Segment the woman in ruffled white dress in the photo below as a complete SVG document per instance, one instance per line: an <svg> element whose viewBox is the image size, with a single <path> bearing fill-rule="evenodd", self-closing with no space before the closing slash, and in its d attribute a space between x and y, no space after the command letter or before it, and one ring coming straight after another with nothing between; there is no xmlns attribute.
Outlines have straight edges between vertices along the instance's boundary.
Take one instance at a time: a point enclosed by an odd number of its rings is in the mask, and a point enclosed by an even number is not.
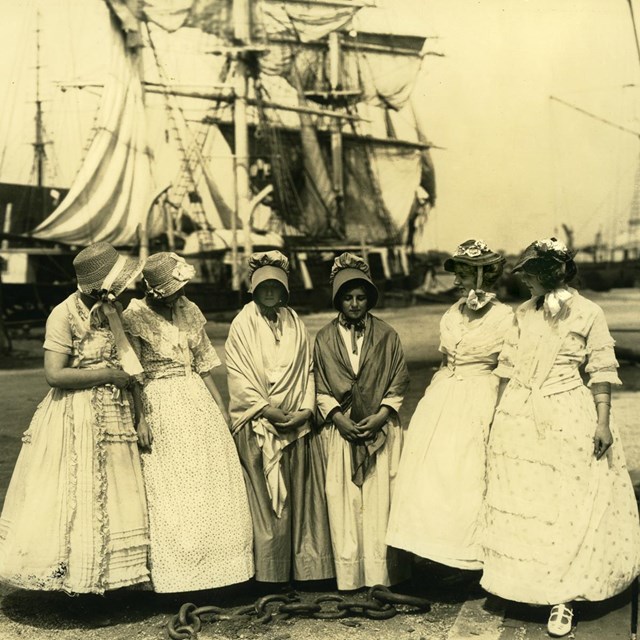
<svg viewBox="0 0 640 640"><path fill-rule="evenodd" d="M132 300L123 315L126 330L143 366L142 387L134 386L138 434L143 448L142 465L149 509L151 581L156 592L180 592L214 588L249 580L254 574L251 522L246 491L239 459L229 428L229 418L211 373L221 363L204 330L206 320L196 305L183 296L183 287L194 274L194 268L174 253L158 253L148 259L143 272L147 293L145 300Z"/></svg>
<svg viewBox="0 0 640 640"><path fill-rule="evenodd" d="M0 579L20 588L94 594L150 580L147 565L149 541L145 496L128 386L132 375L140 372L139 364L123 332L116 298L139 273L142 265L136 260L122 256L110 245L101 241L82 250L73 261L79 290L55 307L46 322L44 372L51 389L37 409L28 430L9 486L0 522Z"/></svg>
<svg viewBox="0 0 640 640"><path fill-rule="evenodd" d="M482 554L478 537L485 487L486 445L497 399L498 379L492 375L507 331L512 324L513 314L510 308L498 301L491 290L502 272L504 259L479 240L469 240L459 245L453 256L445 261L445 269L456 273L455 282L465 296L456 302L442 317L440 325L440 350L443 354L443 362L413 414L406 436L397 476L386 541L389 545L451 567L473 570L482 568Z"/></svg>
<svg viewBox="0 0 640 640"><path fill-rule="evenodd" d="M569 250L553 237L530 244L513 271L524 271L523 278L533 297L517 309L515 326L507 339L495 373L506 386L496 412L488 447L484 575L481 584L486 590L507 599L527 603L552 606L548 624L550 635L565 636L572 628L572 600L600 601L625 590L640 571L640 530L637 507L622 447L611 412L611 384L620 384L613 345L602 310L566 284L577 272ZM587 385L583 383L578 369L586 362Z"/></svg>

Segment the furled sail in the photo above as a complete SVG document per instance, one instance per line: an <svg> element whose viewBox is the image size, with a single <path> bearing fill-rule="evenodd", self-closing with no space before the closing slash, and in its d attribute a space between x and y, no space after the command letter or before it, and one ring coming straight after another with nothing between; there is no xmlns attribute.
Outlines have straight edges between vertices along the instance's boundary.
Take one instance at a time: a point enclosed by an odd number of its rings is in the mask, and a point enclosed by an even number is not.
<svg viewBox="0 0 640 640"><path fill-rule="evenodd" d="M134 244L141 233L146 233L148 215L156 190L153 180L152 166L153 162L147 142L145 110L137 53L126 50L120 29L112 22L111 35L112 55L109 73L105 83L95 134L79 172L68 194L59 207L32 232L35 237L80 245L102 240L118 245Z"/></svg>

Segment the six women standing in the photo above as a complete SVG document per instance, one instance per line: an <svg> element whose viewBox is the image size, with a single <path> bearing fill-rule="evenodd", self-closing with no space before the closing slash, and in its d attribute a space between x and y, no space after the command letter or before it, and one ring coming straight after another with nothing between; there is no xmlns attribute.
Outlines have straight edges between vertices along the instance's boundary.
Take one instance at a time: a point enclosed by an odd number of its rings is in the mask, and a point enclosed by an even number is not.
<svg viewBox="0 0 640 640"><path fill-rule="evenodd" d="M150 579L156 591L198 590L244 581L253 575L266 583L331 578L335 572L340 590L398 582L409 574L395 547L454 567L484 569L482 584L488 591L516 601L552 605L548 633L561 637L571 630L573 600L603 600L625 589L640 571L640 531L637 508L611 412L611 385L619 383L611 338L601 310L567 285L577 269L567 248L552 237L531 244L512 271L521 272L533 298L513 313L490 292L502 270L503 258L478 240L465 241L445 264L465 294L441 319L442 364L414 413L402 458L403 433L398 416L409 378L398 334L370 312L379 297L365 261L345 252L334 261L331 277L336 318L317 333L314 369L306 328L288 305L288 259L277 251L251 255L250 272L253 299L232 322L226 347L231 418L210 373L220 362L204 331L205 317L182 293L195 271L174 253L160 253L149 258L144 269L146 300L133 300L122 318L134 348L127 341L115 299L140 271L141 264L121 256L106 242L82 250L74 261L80 290L54 309L48 321L45 340L45 374L52 390L36 411L14 471L0 521L0 578L20 587L92 594ZM127 389L134 375L139 382L133 391L137 436ZM144 487L135 440L143 447ZM590 382L583 383L578 369L583 363ZM316 398L322 429L313 422Z"/></svg>

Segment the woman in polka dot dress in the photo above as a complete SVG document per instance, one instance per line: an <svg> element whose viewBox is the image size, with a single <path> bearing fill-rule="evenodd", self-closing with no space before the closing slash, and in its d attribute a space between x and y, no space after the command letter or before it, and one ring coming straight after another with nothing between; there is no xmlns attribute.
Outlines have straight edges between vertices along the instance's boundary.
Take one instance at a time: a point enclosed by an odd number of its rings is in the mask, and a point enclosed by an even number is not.
<svg viewBox="0 0 640 640"><path fill-rule="evenodd" d="M229 419L211 374L213 369L221 364L204 330L205 319L195 304L183 296L183 287L195 272L182 258L172 253L159 253L150 257L143 271L147 292L145 300L132 300L123 317L126 330L144 368L142 389L134 388L139 442L144 451L141 457L149 511L151 547L150 551L151 579L156 592L179 592L213 588L248 580L253 575L252 526L240 462L228 427Z"/></svg>
<svg viewBox="0 0 640 640"><path fill-rule="evenodd" d="M487 590L504 598L527 603L552 605L547 631L554 636L563 636L572 630L572 600L603 600L624 591L640 570L640 531L637 508L620 441L610 414L610 385L619 384L612 340L602 310L566 284L577 272L569 250L552 237L531 244L513 269L520 272L533 297L517 309L513 331L507 338L495 372L506 385L492 426L488 452L484 573L481 585ZM585 363L589 382L584 385L578 368Z"/></svg>

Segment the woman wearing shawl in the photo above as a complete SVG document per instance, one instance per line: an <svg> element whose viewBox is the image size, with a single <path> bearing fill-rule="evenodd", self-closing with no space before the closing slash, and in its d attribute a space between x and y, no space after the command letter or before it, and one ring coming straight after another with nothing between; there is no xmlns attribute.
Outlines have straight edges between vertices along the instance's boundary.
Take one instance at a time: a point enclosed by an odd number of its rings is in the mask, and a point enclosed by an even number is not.
<svg viewBox="0 0 640 640"><path fill-rule="evenodd" d="M318 580L332 578L334 574L324 495L324 479L321 448L312 420L315 403L313 368L307 330L295 312L288 305L288 259L278 251L252 254L249 265L253 300L244 307L232 322L225 348L229 387L232 430L244 472L253 522L256 580L263 582L285 582L291 580Z"/></svg>
<svg viewBox="0 0 640 640"><path fill-rule="evenodd" d="M402 432L398 415L409 380L399 337L389 325L368 312L377 303L378 293L370 278L368 265L359 257L345 252L334 261L331 276L334 306L339 312L338 317L320 330L316 338L314 354L318 410L325 421L322 433L326 459L326 492L338 586L343 591L378 584L394 584L408 577L408 566L402 562L397 551L386 547L385 540L390 504L402 443Z"/></svg>
<svg viewBox="0 0 640 640"><path fill-rule="evenodd" d="M125 326L143 367L141 384L133 387L140 444L145 450L141 457L149 511L151 581L156 592L194 591L219 587L248 580L253 574L252 526L241 468L228 425L228 417L212 375L213 369L221 364L204 328L206 321L198 307L184 296L184 286L195 274L195 269L177 254L164 252L150 256L143 270L146 298L132 300L123 315Z"/></svg>
<svg viewBox="0 0 640 640"><path fill-rule="evenodd" d="M485 589L504 598L521 602L552 606L548 624L549 634L560 637L569 633L572 627L572 600L603 600L624 591L640 571L640 530L636 503L622 448L611 414L611 384L619 384L612 340L601 308L566 285L577 272L569 249L553 237L532 243L515 266L533 296L516 310L514 328L506 340L495 373L505 387L495 415L488 446L484 572L481 584ZM584 363L589 382L584 385L578 368Z"/></svg>
<svg viewBox="0 0 640 640"><path fill-rule="evenodd" d="M391 511L387 540L388 544L448 566L464 569L480 569L482 565L478 536L485 486L486 445L497 399L498 379L491 374L496 365L506 332L512 324L513 314L509 307L499 302L491 291L502 272L504 258L491 250L481 240L468 240L458 246L453 256L445 261L444 269L455 273L455 283L464 295L443 316L440 323L440 350L443 354L443 362L413 414L405 439Z"/></svg>
<svg viewBox="0 0 640 640"><path fill-rule="evenodd" d="M73 259L79 290L53 309L47 321L44 346L44 374L52 389L40 404L23 439L23 444L7 493L0 523L0 578L18 587L39 590L57 590L69 593L97 593L147 581L148 533L145 496L127 385L132 375L140 374L141 367L123 332L116 298L140 272L142 265L136 260L122 256L110 245L102 241L83 250Z"/></svg>

